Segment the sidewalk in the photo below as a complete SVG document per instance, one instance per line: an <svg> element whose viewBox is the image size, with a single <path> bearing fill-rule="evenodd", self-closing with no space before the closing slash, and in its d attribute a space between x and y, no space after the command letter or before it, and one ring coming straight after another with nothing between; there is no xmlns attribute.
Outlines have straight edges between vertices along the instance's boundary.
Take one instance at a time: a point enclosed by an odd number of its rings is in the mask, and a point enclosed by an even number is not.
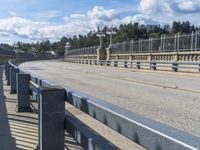
<svg viewBox="0 0 200 150"><path fill-rule="evenodd" d="M6 81L4 76L3 75L3 69L4 68L0 67L0 150L32 150L36 148L38 143L38 125L37 114L33 112L27 113L16 113L16 94L10 94L10 87L6 85L7 81ZM77 150L82 149L71 137L70 135L66 133L65 140L66 138L66 149L71 150Z"/></svg>

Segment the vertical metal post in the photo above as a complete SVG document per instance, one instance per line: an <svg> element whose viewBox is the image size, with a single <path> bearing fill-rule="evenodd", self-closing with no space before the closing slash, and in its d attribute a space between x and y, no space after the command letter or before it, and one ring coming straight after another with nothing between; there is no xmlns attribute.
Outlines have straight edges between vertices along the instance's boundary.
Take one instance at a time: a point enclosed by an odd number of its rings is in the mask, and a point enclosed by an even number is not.
<svg viewBox="0 0 200 150"><path fill-rule="evenodd" d="M177 42L177 53L179 51L180 47L179 48L180 44L179 46L180 42L180 33L178 33Z"/></svg>
<svg viewBox="0 0 200 150"><path fill-rule="evenodd" d="M163 49L162 47L163 51L162 52L166 51L165 50L165 41L166 37L164 33L163 40Z"/></svg>
<svg viewBox="0 0 200 150"><path fill-rule="evenodd" d="M139 54L141 50L140 49L140 38L139 41Z"/></svg>
<svg viewBox="0 0 200 150"><path fill-rule="evenodd" d="M8 80L8 75L9 65L7 61L5 64L5 72L6 80Z"/></svg>
<svg viewBox="0 0 200 150"><path fill-rule="evenodd" d="M102 49L103 46L101 45L103 44L102 39L102 35L100 35L100 45L99 49Z"/></svg>
<svg viewBox="0 0 200 150"><path fill-rule="evenodd" d="M194 33L192 30L191 37L191 51L193 51L193 41L194 37L193 39Z"/></svg>
<svg viewBox="0 0 200 150"><path fill-rule="evenodd" d="M149 53L151 53L151 38L149 38L149 42L148 49Z"/></svg>
<svg viewBox="0 0 200 150"><path fill-rule="evenodd" d="M112 32L110 35L110 43L109 48L112 48Z"/></svg>
<svg viewBox="0 0 200 150"><path fill-rule="evenodd" d="M17 68L10 68L10 81L11 89L10 94L15 94L16 92L16 74L19 73L19 69Z"/></svg>
<svg viewBox="0 0 200 150"><path fill-rule="evenodd" d="M7 72L8 70L7 75L7 85L10 85L10 68L12 68L10 64L8 62L8 66L7 70L8 68Z"/></svg>
<svg viewBox="0 0 200 150"><path fill-rule="evenodd" d="M151 54L153 51L153 38L151 38Z"/></svg>
<svg viewBox="0 0 200 150"><path fill-rule="evenodd" d="M198 31L196 31L195 34L195 51L197 51L197 45L198 35Z"/></svg>
<svg viewBox="0 0 200 150"><path fill-rule="evenodd" d="M134 41L132 40L131 39L130 46L131 50L131 54L133 54L133 45Z"/></svg>
<svg viewBox="0 0 200 150"><path fill-rule="evenodd" d="M94 150L95 149L95 145L90 137L88 140L88 150Z"/></svg>
<svg viewBox="0 0 200 150"><path fill-rule="evenodd" d="M17 111L22 112L26 111L30 111L31 110L30 107L30 92L29 94L30 87L29 83L30 79L30 75L28 74L17 73Z"/></svg>
<svg viewBox="0 0 200 150"><path fill-rule="evenodd" d="M65 94L65 90L61 88L50 88L40 87L39 90L40 101L39 104L39 149L42 150L64 150L65 142L64 128L65 112L65 100L64 102Z"/></svg>
<svg viewBox="0 0 200 150"><path fill-rule="evenodd" d="M176 39L176 35L175 33L174 40L174 50L176 53L176 49L177 45L176 46L177 42Z"/></svg>
<svg viewBox="0 0 200 150"><path fill-rule="evenodd" d="M160 52L162 52L163 42L163 38L161 34L160 42L161 40L160 45Z"/></svg>

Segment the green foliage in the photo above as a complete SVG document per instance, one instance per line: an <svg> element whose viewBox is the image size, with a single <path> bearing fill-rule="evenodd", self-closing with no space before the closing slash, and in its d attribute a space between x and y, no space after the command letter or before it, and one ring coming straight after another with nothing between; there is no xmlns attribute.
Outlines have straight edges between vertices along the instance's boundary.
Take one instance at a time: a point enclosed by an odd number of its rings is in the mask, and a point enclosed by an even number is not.
<svg viewBox="0 0 200 150"><path fill-rule="evenodd" d="M176 22L174 21L171 27L167 24L163 26L159 25L143 25L138 23L122 24L117 29L115 26L114 30L118 33L117 34L113 36L113 43L128 41L134 40L135 41L141 39L146 39L150 37L154 37L158 38L159 37L163 34L169 35L173 35L176 33L186 34L190 34L192 31L199 30L200 28L190 24L191 23L187 21L185 22ZM34 48L38 51L42 53L46 51L51 50L55 51L56 53L60 55L64 55L65 47L65 43L69 42L71 46L71 49L74 49L84 47L94 46L99 45L99 39L94 31L90 31L87 35L74 35L72 38L62 37L59 41L51 43L49 40L41 41L43 42L31 43L26 43L18 42L17 45L19 49L24 51L29 52ZM106 35L103 39L104 43L104 47L107 47L109 44L109 35ZM13 48L7 44L1 45L9 49L13 49ZM106 33L106 31L108 27L105 26L102 31L102 32Z"/></svg>

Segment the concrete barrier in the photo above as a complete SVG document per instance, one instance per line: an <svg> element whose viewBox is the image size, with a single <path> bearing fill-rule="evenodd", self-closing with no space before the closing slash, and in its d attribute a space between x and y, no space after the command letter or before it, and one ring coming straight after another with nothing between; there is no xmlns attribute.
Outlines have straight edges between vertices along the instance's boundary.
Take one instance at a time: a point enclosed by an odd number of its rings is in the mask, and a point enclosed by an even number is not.
<svg viewBox="0 0 200 150"><path fill-rule="evenodd" d="M65 95L65 90L61 88L52 88L40 87L39 90L39 98L40 96L39 105L39 149L42 150L63 150L65 149L64 145L65 141L64 123L65 117L65 101L64 103Z"/></svg>
<svg viewBox="0 0 200 150"><path fill-rule="evenodd" d="M17 73L17 100L17 111L20 112L24 112L29 111L31 110L30 103L31 105L30 98L30 87L29 83L30 79L30 75L28 74L21 73Z"/></svg>
<svg viewBox="0 0 200 150"><path fill-rule="evenodd" d="M16 89L16 76L18 72L19 74L19 69L17 68L10 68L10 83L11 89L10 94L15 94L17 90Z"/></svg>

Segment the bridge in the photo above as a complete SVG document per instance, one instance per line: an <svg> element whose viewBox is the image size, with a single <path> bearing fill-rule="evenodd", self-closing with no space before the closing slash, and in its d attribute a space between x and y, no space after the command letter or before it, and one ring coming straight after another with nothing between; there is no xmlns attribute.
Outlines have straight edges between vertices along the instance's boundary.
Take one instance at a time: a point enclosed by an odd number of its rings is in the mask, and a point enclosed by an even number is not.
<svg viewBox="0 0 200 150"><path fill-rule="evenodd" d="M83 48L69 50L68 46L66 46L66 51L65 55L66 61L69 61L75 63L97 64L111 66L111 65L116 67L122 65L125 67L137 67L138 69L142 68L159 69L165 70L170 68L175 71L181 70L185 71L200 71L200 33L196 31L195 34L193 33L186 35L175 34L174 36L167 37L163 35L159 38L140 39L139 41L134 41L119 43L114 43L110 42L110 46L108 48L104 48L100 37L100 46L85 47Z"/></svg>
<svg viewBox="0 0 200 150"><path fill-rule="evenodd" d="M200 149L200 145L199 118L200 114L199 107L200 87L198 83L200 79L199 68L199 61L172 61L132 60L122 59L118 60L106 59L100 59L102 55L102 50L97 49L97 54L93 59L87 56L67 54L65 59L36 58L16 59L9 61L12 57L8 55L1 62L1 117L2 115L0 130L5 132L0 133L0 143L4 149L38 149L43 150L86 149L90 150L95 149L126 149L175 150L195 150ZM163 63L170 64L169 68L174 71L159 71L158 64ZM176 72L179 67L183 69L192 69L198 73L192 73ZM154 70L148 70L142 69L142 63L147 64L147 68L151 68ZM133 67L134 63L136 68Z"/></svg>

